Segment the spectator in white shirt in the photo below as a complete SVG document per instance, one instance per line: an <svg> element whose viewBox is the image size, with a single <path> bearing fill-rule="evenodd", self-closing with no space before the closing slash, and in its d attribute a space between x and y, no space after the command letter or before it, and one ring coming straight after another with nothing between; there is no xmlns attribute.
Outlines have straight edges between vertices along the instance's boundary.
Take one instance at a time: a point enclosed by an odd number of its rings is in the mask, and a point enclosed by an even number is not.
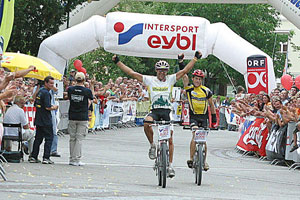
<svg viewBox="0 0 300 200"><path fill-rule="evenodd" d="M23 108L25 104L25 98L22 96L16 96L14 101L14 105L12 106L6 111L3 122L6 123L13 124L17 124L21 123L22 129L22 137L23 141L27 141L28 143L28 153L31 154L33 148L34 136L34 131L29 129L29 126L28 121L24 112ZM4 135L14 136L18 136L18 129L16 128L5 127L4 131Z"/></svg>

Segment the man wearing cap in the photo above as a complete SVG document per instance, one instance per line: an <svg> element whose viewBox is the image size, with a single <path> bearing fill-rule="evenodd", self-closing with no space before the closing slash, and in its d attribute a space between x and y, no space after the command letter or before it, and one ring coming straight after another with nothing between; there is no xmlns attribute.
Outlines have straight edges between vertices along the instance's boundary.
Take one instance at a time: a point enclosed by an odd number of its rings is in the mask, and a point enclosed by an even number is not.
<svg viewBox="0 0 300 200"><path fill-rule="evenodd" d="M69 145L70 149L70 157L69 164L75 166L82 166L85 164L81 162L81 155L82 141L85 136L88 132L88 109L92 102L93 98L92 91L84 86L85 79L85 75L81 72L77 72L75 76L76 85L69 87L67 91L68 97L70 101L69 114L69 122L68 131L70 135Z"/></svg>
<svg viewBox="0 0 300 200"><path fill-rule="evenodd" d="M192 133L193 135L190 144L190 160L186 161L189 168L192 168L193 164L193 159L196 147L196 144L194 140L195 134L195 130L202 126L205 130L208 126L208 106L210 106L212 117L212 123L213 129L216 125L216 114L215 107L213 102L212 93L209 88L205 87L202 83L205 76L202 70L198 69L191 74L193 75L192 80L193 84L189 86L189 79L186 73L183 77L184 88L186 92L189 104L190 126L193 130ZM207 161L206 163L207 151L207 145L205 145L204 169L206 172L209 168ZM179 65L183 65L183 55L180 57L178 57L179 61Z"/></svg>
<svg viewBox="0 0 300 200"><path fill-rule="evenodd" d="M155 64L156 76L143 75L139 73L134 71L119 60L119 58L115 55L113 56L113 60L118 67L127 74L141 82L143 82L148 88L150 98L151 102L151 106L150 113L145 117L145 121L159 121L161 120L170 121L170 115L172 107L171 104L171 98L172 88L176 81L183 77L187 73L191 70L197 60L201 58L202 54L198 51L196 51L195 56L184 68L176 73L177 74L167 75L169 69L169 65L166 61L162 60L159 61ZM149 159L156 159L156 148L155 144L153 140L153 130L150 123L144 123L144 130L147 138L150 144L149 155ZM175 176L175 172L172 165L174 147L172 137L169 140L169 160L170 164L168 170L169 177L171 178Z"/></svg>
<svg viewBox="0 0 300 200"><path fill-rule="evenodd" d="M71 69L70 73L69 74L69 79L68 77L69 81L74 81L75 80L74 76L75 78L76 70L75 69Z"/></svg>

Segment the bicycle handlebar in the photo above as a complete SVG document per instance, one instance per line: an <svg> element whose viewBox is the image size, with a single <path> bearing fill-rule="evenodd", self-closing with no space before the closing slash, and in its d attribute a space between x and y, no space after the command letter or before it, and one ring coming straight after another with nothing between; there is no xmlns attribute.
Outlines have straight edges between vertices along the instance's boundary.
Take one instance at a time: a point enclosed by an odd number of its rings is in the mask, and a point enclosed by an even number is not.
<svg viewBox="0 0 300 200"><path fill-rule="evenodd" d="M210 131L210 128L208 127L201 127L195 128L191 127L192 132L193 131L197 130L201 130L201 129Z"/></svg>
<svg viewBox="0 0 300 200"><path fill-rule="evenodd" d="M153 121L144 120L144 123L151 123L153 125L167 125L174 124L174 121L167 121L163 120L161 121L157 121L153 120Z"/></svg>

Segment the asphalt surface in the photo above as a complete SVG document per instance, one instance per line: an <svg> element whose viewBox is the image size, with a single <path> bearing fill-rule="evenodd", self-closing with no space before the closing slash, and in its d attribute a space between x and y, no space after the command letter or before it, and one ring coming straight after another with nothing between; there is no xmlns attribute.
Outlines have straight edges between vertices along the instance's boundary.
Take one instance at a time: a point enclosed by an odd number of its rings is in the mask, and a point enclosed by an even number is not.
<svg viewBox="0 0 300 200"><path fill-rule="evenodd" d="M174 166L176 173L175 179L167 179L167 188L162 188L157 185L157 178L153 169L154 162L148 158L148 151L149 145L143 132L143 127L136 128L124 128L99 132L95 135L89 133L83 142L83 156L82 161L87 165L78 167L68 165L69 149L69 139L68 135L59 138L58 148L62 158L52 158L54 165L37 164L29 163L26 158L23 163L10 163L5 165L8 181L0 181L0 199L106 199L113 200L142 199L148 200L157 199L181 199L185 200L196 199L298 199L300 195L300 170L290 170L286 167L270 165L270 161L261 161L255 156L243 156L234 149L239 137L239 132L219 131L212 131L208 137L208 162L211 169L203 174L203 181L201 186L195 185L192 170L186 167L186 161L189 157L189 145L191 134L189 130L184 130L180 127L175 127L174 140L175 145Z"/></svg>

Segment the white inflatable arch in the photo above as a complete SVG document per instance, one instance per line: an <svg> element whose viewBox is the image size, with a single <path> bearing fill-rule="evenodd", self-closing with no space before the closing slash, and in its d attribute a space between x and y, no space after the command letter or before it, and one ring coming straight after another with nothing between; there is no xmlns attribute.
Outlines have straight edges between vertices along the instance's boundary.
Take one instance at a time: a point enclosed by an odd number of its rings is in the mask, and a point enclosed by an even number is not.
<svg viewBox="0 0 300 200"><path fill-rule="evenodd" d="M223 23L210 24L208 20L199 17L154 15L131 13L116 12L110 13L105 17L94 16L86 21L54 35L46 39L41 43L38 56L51 64L62 73L63 73L68 60L103 46L105 50L110 52L123 55L162 58L167 58L176 59L178 54L184 52L186 60L192 58L196 50L200 50L204 58L211 54L215 56L219 59L244 75L245 80L247 80L247 57L254 55L261 55L266 57L267 63L268 91L270 92L276 85L272 59L266 54L236 34Z"/></svg>

